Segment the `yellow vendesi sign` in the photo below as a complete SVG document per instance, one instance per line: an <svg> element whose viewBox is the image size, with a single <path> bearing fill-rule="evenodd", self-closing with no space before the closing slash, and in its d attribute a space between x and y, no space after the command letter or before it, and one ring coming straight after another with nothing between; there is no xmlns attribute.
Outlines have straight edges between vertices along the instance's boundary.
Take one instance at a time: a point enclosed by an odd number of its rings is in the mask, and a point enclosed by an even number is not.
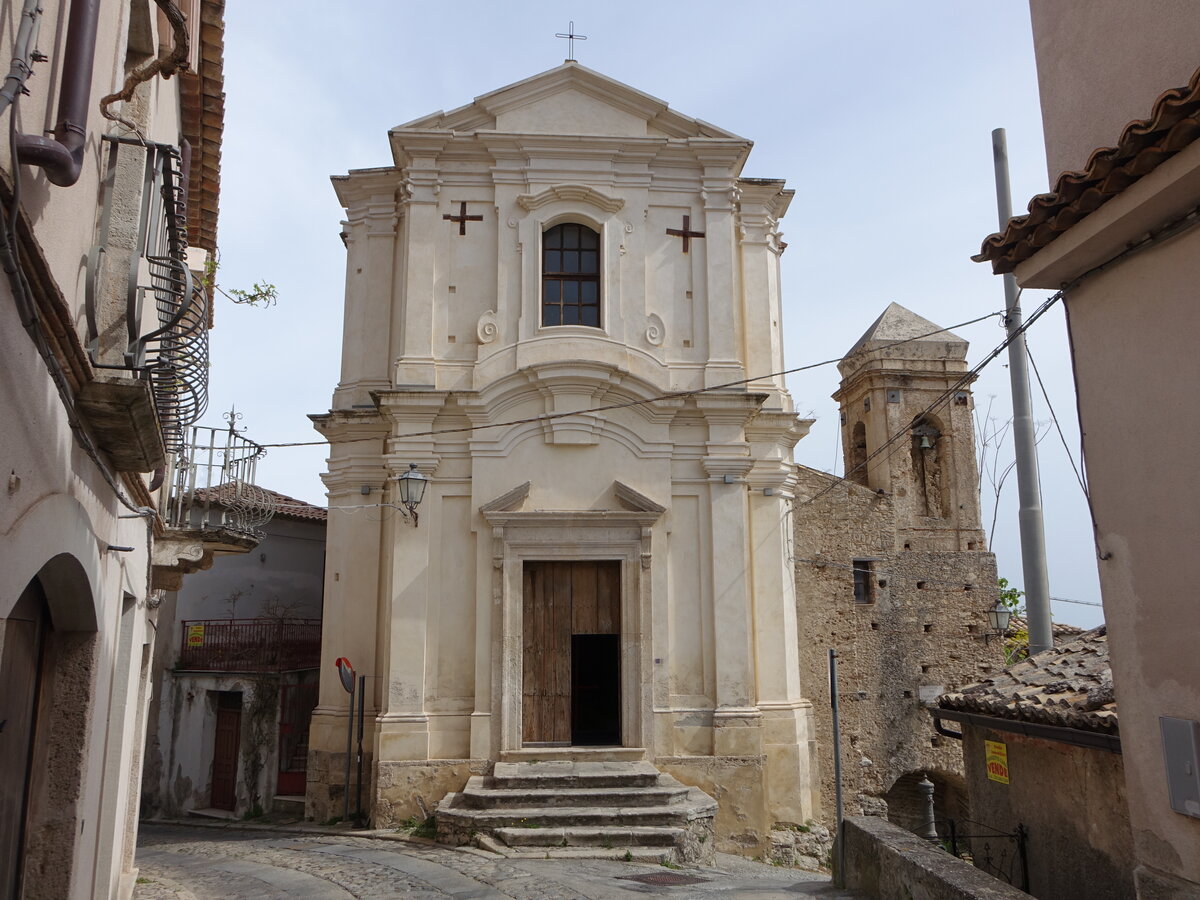
<svg viewBox="0 0 1200 900"><path fill-rule="evenodd" d="M1010 783L1006 744L1001 742L985 741L986 763L987 775L990 780L1005 784Z"/></svg>
<svg viewBox="0 0 1200 900"><path fill-rule="evenodd" d="M189 647L202 647L204 644L204 630L205 626L202 624L193 624L187 626L186 645Z"/></svg>

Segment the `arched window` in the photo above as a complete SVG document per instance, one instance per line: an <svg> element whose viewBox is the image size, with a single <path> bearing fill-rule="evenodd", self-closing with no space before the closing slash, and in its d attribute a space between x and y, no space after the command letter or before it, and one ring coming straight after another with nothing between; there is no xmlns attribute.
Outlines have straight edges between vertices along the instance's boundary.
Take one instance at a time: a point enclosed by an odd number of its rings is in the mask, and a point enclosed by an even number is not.
<svg viewBox="0 0 1200 900"><path fill-rule="evenodd" d="M600 327L600 271L599 234L586 226L575 223L563 223L543 232L542 277L543 290L542 311L542 326L577 325Z"/></svg>
<svg viewBox="0 0 1200 900"><path fill-rule="evenodd" d="M855 424L851 434L849 452L846 458L846 478L867 487L869 481L867 445L865 426L861 421Z"/></svg>
<svg viewBox="0 0 1200 900"><path fill-rule="evenodd" d="M919 513L927 516L944 518L949 515L948 492L944 482L943 457L947 449L937 422L931 417L922 416L913 422L911 444L913 472L917 494Z"/></svg>

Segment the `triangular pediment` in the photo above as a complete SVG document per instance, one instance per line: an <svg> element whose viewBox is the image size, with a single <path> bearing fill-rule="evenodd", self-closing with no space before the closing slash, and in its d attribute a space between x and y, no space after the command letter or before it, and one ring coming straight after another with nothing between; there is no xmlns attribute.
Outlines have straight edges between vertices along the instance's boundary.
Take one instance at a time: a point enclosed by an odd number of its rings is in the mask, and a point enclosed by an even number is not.
<svg viewBox="0 0 1200 900"><path fill-rule="evenodd" d="M490 130L507 133L582 134L628 137L715 138L745 140L732 133L670 109L666 102L571 61L550 70L479 96L471 103L448 112L437 112L406 123L392 130L473 132Z"/></svg>

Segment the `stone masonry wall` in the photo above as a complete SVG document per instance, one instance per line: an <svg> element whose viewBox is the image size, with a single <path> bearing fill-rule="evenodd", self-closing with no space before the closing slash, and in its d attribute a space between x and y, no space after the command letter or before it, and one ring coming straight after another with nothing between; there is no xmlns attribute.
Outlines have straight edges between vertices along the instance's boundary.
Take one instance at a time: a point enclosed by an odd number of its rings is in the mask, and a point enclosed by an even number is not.
<svg viewBox="0 0 1200 900"><path fill-rule="evenodd" d="M847 815L888 815L887 793L899 779L912 772L928 772L933 780L946 786L941 800L957 794L963 778L963 758L959 742L937 735L926 707L940 693L973 682L1003 665L1002 641L987 638L987 611L997 600L995 556L985 551L927 551L904 549L891 496L845 482L817 497L835 478L801 466L794 515L794 549L802 676L806 696L814 702L822 801L821 823L831 824L834 816L833 748L827 653L831 647L838 651L844 801ZM853 560L873 559L874 598L872 603L855 602Z"/></svg>

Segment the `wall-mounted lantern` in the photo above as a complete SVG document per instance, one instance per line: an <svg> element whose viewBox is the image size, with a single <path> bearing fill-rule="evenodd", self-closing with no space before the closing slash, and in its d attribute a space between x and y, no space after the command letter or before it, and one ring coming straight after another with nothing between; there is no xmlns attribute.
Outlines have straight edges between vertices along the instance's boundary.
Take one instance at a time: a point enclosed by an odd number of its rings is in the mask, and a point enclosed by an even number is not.
<svg viewBox="0 0 1200 900"><path fill-rule="evenodd" d="M409 463L409 470L399 477L399 498L401 503L411 516L415 527L418 521L416 508L421 502L429 480L417 470L417 464Z"/></svg>
<svg viewBox="0 0 1200 900"><path fill-rule="evenodd" d="M990 628L988 636L995 635L1002 636L1007 632L1012 616L1012 610L1004 604L1003 600L997 600L995 607L987 611L987 615Z"/></svg>

